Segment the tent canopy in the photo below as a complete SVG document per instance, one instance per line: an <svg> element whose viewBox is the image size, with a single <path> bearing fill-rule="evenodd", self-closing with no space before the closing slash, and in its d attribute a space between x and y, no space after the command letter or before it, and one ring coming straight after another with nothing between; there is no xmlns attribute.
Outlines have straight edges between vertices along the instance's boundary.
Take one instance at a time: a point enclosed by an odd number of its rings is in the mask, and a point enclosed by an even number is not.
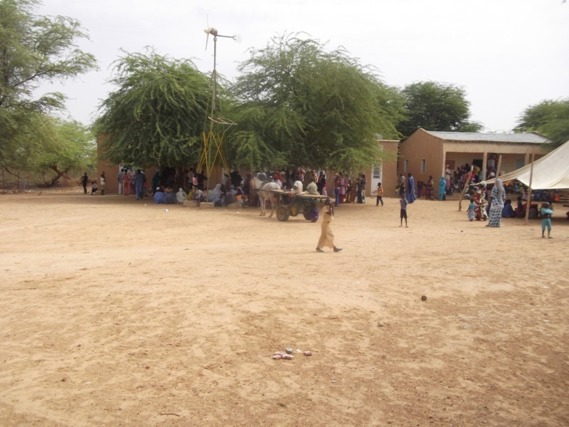
<svg viewBox="0 0 569 427"><path fill-rule="evenodd" d="M569 140L562 145L546 155L533 162L533 172L531 188L537 190L564 189L569 189ZM521 182L526 186L530 186L531 163L517 170L500 176L503 181L517 180ZM492 184L495 180L487 180L487 184Z"/></svg>

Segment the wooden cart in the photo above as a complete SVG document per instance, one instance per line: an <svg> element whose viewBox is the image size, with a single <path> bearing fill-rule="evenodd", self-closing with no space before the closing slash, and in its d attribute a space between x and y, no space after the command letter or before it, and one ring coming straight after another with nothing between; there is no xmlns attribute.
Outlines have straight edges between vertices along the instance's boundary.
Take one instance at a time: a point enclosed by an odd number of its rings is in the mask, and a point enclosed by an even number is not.
<svg viewBox="0 0 569 427"><path fill-rule="evenodd" d="M300 213L302 213L305 219L310 220L312 210L319 205L323 205L326 200L330 197L317 194L310 194L305 192L300 194L293 195L292 191L276 190L272 192L278 195L279 204L276 210L277 219L280 221L287 221L290 216L296 216Z"/></svg>

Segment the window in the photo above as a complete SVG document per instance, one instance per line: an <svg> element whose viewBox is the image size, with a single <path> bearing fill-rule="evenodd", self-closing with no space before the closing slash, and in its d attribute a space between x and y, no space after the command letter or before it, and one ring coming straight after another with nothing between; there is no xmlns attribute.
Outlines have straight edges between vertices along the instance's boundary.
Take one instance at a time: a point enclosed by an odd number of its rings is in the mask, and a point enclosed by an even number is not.
<svg viewBox="0 0 569 427"><path fill-rule="evenodd" d="M403 168L403 172L406 173L408 172L408 159L405 159L404 161Z"/></svg>
<svg viewBox="0 0 569 427"><path fill-rule="evenodd" d="M381 179L381 166L379 165L375 165L373 168L373 178L376 179Z"/></svg>
<svg viewBox="0 0 569 427"><path fill-rule="evenodd" d="M426 159L422 159L421 162L421 174L425 174L426 172Z"/></svg>

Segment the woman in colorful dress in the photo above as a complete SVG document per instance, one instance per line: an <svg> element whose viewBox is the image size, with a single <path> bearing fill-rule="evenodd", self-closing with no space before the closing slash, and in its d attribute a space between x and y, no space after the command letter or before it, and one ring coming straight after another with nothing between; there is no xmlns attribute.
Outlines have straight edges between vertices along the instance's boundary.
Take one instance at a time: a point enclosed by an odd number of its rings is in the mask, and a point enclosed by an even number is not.
<svg viewBox="0 0 569 427"><path fill-rule="evenodd" d="M491 196L489 218L489 223L486 225L489 227L500 227L502 212L504 206L505 192L503 184L501 179L497 178L494 185L492 189Z"/></svg>

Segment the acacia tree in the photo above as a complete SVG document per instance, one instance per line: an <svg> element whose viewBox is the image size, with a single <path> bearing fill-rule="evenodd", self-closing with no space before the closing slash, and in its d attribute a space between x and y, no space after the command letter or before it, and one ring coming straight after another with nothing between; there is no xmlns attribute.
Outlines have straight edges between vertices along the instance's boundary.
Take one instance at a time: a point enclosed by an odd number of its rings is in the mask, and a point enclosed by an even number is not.
<svg viewBox="0 0 569 427"><path fill-rule="evenodd" d="M76 121L63 121L41 113L30 113L24 117L30 121L22 125L29 129L34 129L34 133L41 133L41 140L20 132L17 138L13 139L15 149L7 150L6 163L3 167L4 171L19 179L23 173L42 179L45 185L52 186L60 182L62 178L69 180L73 174L81 173L94 168L96 161L96 149L95 140L89 128Z"/></svg>
<svg viewBox="0 0 569 427"><path fill-rule="evenodd" d="M157 166L180 167L197 162L201 146L201 139L210 99L211 80L198 70L191 61L171 59L149 50L146 54L142 53L127 54L116 62L116 75L112 81L119 87L103 101L101 107L103 111L96 124L96 131L104 136L104 157L114 163L128 162L142 166L153 165Z"/></svg>
<svg viewBox="0 0 569 427"><path fill-rule="evenodd" d="M401 111L400 103L391 101L397 99L398 93L382 83L372 69L363 67L342 48L328 53L318 41L285 35L270 42L265 49L251 52L251 57L240 66L241 75L233 88L237 103L234 118L238 125L229 137L227 147L234 162L251 168L299 165L344 170L354 170L362 166L367 166L381 159L381 152L377 144L377 135L381 133L384 137L398 137L395 125Z"/></svg>
<svg viewBox="0 0 569 427"><path fill-rule="evenodd" d="M569 99L563 100L545 100L538 104L528 107L524 112L515 130L521 132L536 132L541 134L549 139L554 147L558 147L569 140Z"/></svg>
<svg viewBox="0 0 569 427"><path fill-rule="evenodd" d="M0 130L0 167L8 170L29 166L30 152L39 155L49 153L45 146L49 143L48 134L45 130L45 123L49 120L44 116L53 110L63 108L65 99L61 93L50 93L35 97L36 90L41 82L69 78L95 68L95 60L93 56L78 49L75 40L88 36L80 28L80 24L72 18L35 16L32 12L39 2L35 0L1 0L0 5Z"/></svg>
<svg viewBox="0 0 569 427"><path fill-rule="evenodd" d="M30 158L34 170L42 175L46 184L51 186L58 182L61 178L70 179L70 174L76 174L81 173L86 170L93 169L95 165L96 153L96 148L95 139L89 128L76 121L64 121L48 118L49 122L45 124L44 130L48 136L48 143L44 146L46 152L38 153Z"/></svg>
<svg viewBox="0 0 569 427"><path fill-rule="evenodd" d="M434 131L451 131L476 132L483 127L478 123L469 121L470 114L469 105L463 89L452 85L446 85L430 81L414 83L405 87L402 92L407 110L407 118L400 123L399 129L404 136L409 136L419 127Z"/></svg>

